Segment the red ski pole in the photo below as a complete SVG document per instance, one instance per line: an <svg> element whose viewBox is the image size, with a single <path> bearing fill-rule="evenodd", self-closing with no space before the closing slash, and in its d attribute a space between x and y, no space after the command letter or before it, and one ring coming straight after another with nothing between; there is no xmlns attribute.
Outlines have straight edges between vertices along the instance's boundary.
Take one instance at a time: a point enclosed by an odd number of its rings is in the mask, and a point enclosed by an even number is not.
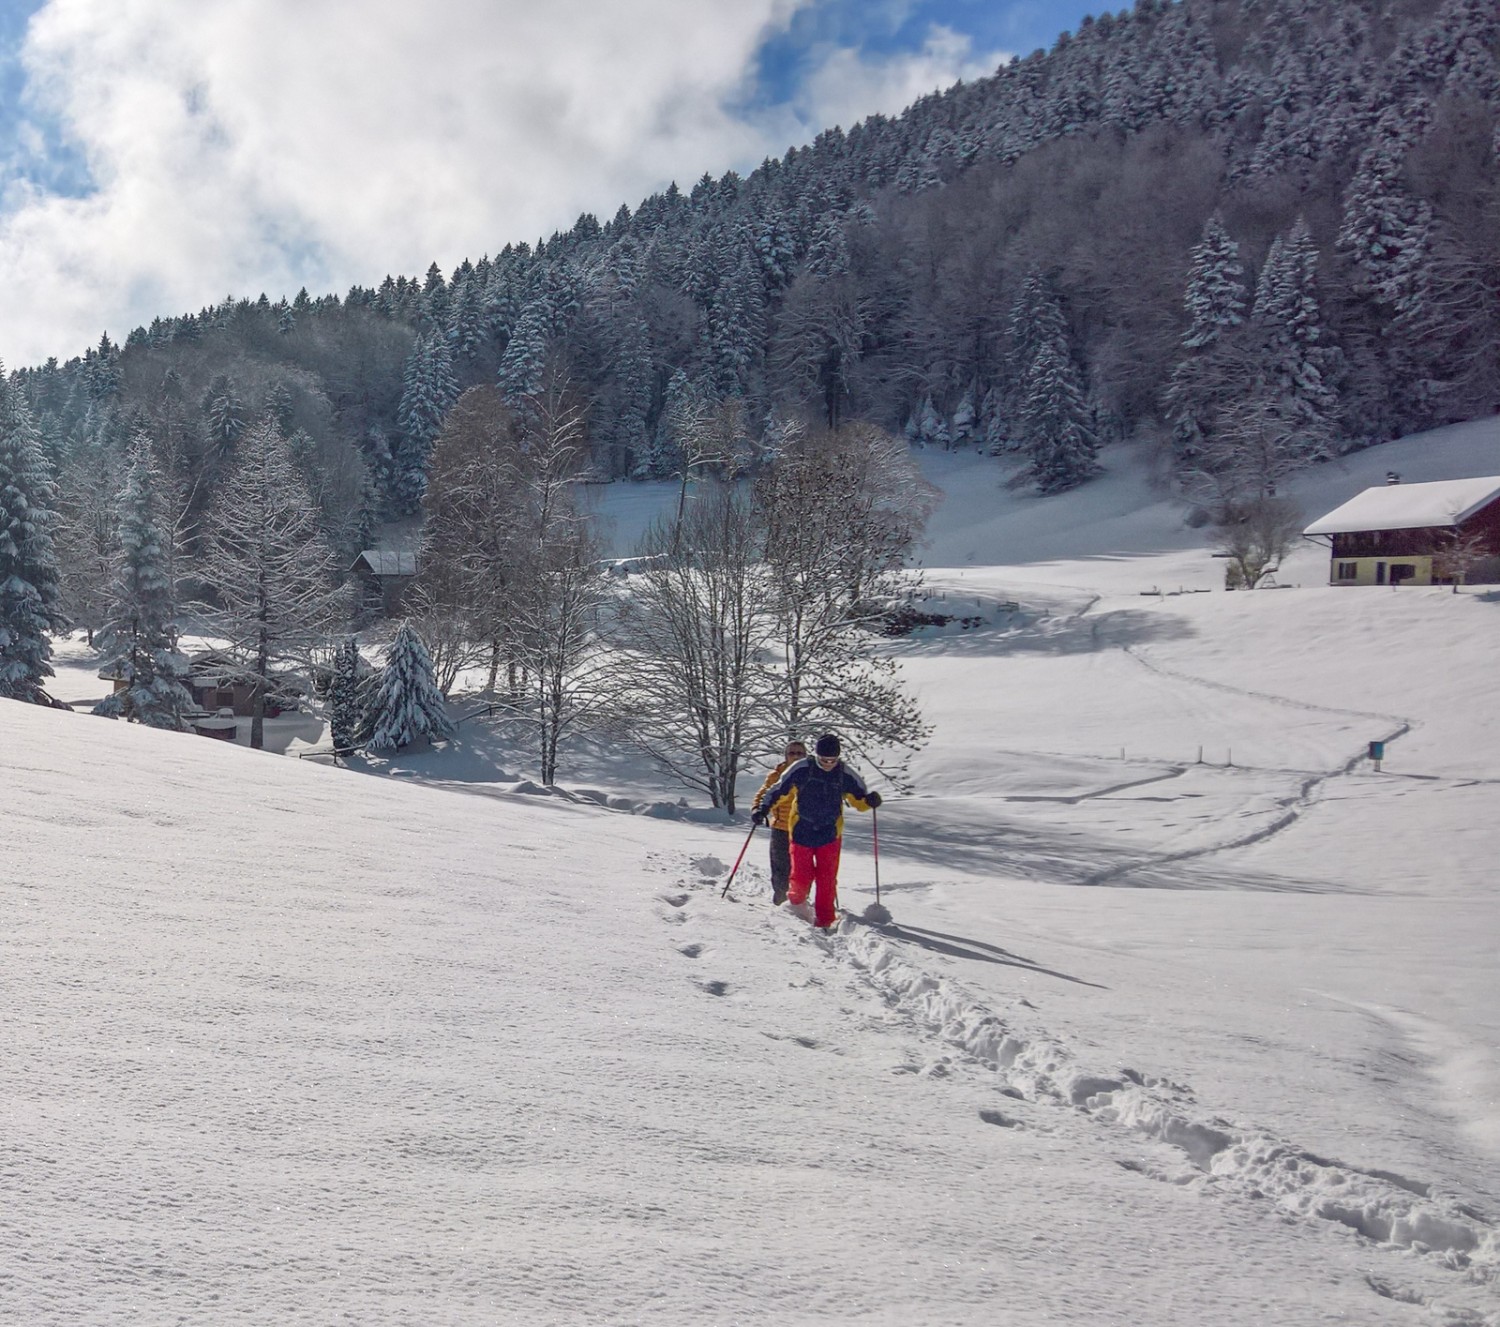
<svg viewBox="0 0 1500 1327"><path fill-rule="evenodd" d="M757 826L756 822L752 820L750 831L746 838L721 894L721 898L725 897L732 882L741 864Z"/></svg>

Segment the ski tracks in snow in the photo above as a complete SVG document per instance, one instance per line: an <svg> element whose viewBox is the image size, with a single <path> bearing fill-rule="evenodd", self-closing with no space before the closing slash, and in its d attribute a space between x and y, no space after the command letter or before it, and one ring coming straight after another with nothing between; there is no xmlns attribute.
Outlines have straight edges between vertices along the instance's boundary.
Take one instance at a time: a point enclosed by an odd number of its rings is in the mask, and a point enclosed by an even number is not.
<svg viewBox="0 0 1500 1327"><path fill-rule="evenodd" d="M1221 842L1173 853L1158 854L1105 868L1087 877L1083 883L1094 885L1113 883L1137 872L1180 863L1246 847L1266 841L1291 827L1317 800L1324 785L1332 779L1350 775L1368 756L1362 749L1332 769L1303 775L1292 792L1277 801L1278 812L1270 822ZM1202 678L1166 667L1149 660L1128 643L1117 647L1141 667L1165 679L1241 698L1249 698L1301 711L1340 717L1368 719L1391 726L1380 739L1388 744L1409 733L1418 721L1393 715L1320 705Z"/></svg>
<svg viewBox="0 0 1500 1327"><path fill-rule="evenodd" d="M773 936L810 948L876 997L894 1024L936 1048L924 1066L902 1068L939 1078L969 1073L994 1082L996 1103L979 1111L981 1121L1004 1129L1057 1131L1070 1119L1086 1119L1153 1146L1115 1162L1148 1180L1195 1189L1206 1198L1265 1201L1283 1220L1333 1222L1390 1256L1405 1258L1366 1276L1374 1294L1426 1308L1434 1321L1454 1327L1500 1327L1500 1311L1484 1307L1500 1289L1500 1225L1485 1214L1421 1181L1386 1171L1364 1169L1313 1153L1266 1130L1205 1112L1187 1086L1128 1067L1103 1068L1085 1063L1068 1044L1042 1027L1031 1002L1019 997L1004 1014L995 1012L955 980L923 970L895 928L874 927L846 915L832 933L818 933L790 914L777 913ZM678 873L678 885L657 895L661 916L673 928L687 918L688 907L717 893L726 868L715 859L696 858ZM704 945L678 944L677 954L692 961L705 955ZM708 994L726 994L725 982L694 980Z"/></svg>

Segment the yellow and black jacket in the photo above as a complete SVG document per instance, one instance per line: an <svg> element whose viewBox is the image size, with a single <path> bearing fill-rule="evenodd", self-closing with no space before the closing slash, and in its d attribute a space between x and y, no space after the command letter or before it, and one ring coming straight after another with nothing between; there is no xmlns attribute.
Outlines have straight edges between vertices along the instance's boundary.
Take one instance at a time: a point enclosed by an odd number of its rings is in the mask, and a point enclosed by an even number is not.
<svg viewBox="0 0 1500 1327"><path fill-rule="evenodd" d="M788 769L802 758L784 760L769 774L753 800L752 810L760 810L764 805L768 811L770 827L774 830L789 831L796 818L796 793L793 791L774 803L767 805L764 800L768 792Z"/></svg>

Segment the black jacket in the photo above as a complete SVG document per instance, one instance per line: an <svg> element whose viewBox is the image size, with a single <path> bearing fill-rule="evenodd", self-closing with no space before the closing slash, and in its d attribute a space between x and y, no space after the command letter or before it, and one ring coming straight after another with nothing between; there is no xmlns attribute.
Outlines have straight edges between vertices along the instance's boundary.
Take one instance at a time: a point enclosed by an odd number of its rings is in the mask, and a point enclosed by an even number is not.
<svg viewBox="0 0 1500 1327"><path fill-rule="evenodd" d="M843 823L843 808L845 801L860 811L870 810L868 790L862 778L841 761L830 770L824 771L812 756L791 766L772 789L759 800L762 807L772 807L789 792L796 790L795 812L791 828L791 842L809 847L823 846L841 838Z"/></svg>

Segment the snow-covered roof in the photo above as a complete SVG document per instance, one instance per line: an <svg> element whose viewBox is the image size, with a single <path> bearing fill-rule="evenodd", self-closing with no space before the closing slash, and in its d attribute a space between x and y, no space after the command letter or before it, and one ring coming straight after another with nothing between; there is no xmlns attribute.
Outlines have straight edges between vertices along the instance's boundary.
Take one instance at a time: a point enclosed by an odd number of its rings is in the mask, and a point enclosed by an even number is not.
<svg viewBox="0 0 1500 1327"><path fill-rule="evenodd" d="M1464 479L1405 484L1401 483L1370 487L1305 528L1304 535L1314 535L1455 526L1500 496L1500 475Z"/></svg>
<svg viewBox="0 0 1500 1327"><path fill-rule="evenodd" d="M416 552L381 549L368 549L362 551L356 560L356 566L362 563L372 572L379 576L414 576L416 572Z"/></svg>

